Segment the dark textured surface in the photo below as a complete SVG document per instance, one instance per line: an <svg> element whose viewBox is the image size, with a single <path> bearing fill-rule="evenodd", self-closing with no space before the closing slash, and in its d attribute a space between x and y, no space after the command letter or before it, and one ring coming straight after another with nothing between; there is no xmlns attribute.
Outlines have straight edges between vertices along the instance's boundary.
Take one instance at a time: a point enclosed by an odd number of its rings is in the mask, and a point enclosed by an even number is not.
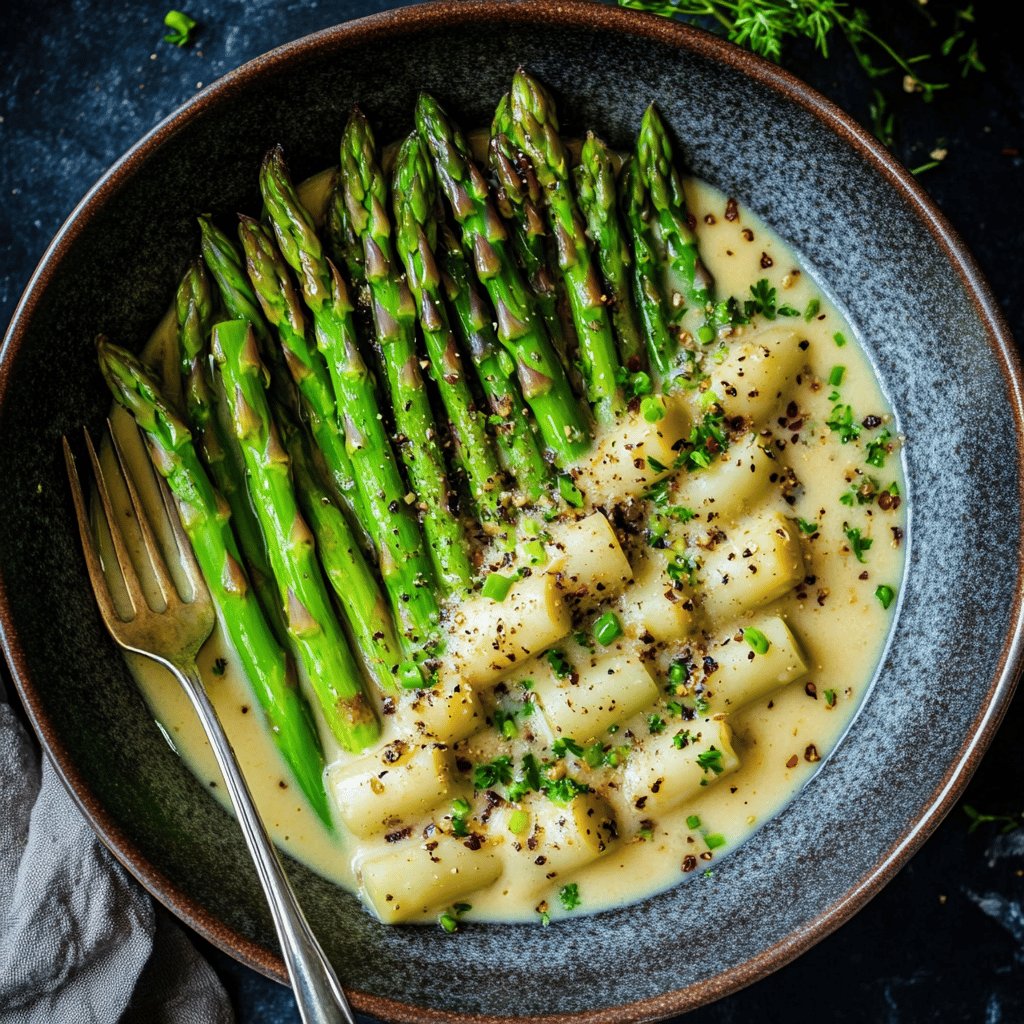
<svg viewBox="0 0 1024 1024"><path fill-rule="evenodd" d="M955 422L939 421L946 382L979 396L999 391L1000 383L970 356L978 328L960 314L956 291L934 292L942 270L927 263L910 282L894 260L896 292L876 269L878 259L892 260L894 239L904 248L923 245L920 231L896 215L869 218L874 231L864 234L866 195L844 196L835 182L857 180L853 164L842 175L815 167L812 123L772 136L786 189L764 190L754 156L731 164L700 142L722 122L739 125L750 107L738 96L729 111L691 103L669 112L689 143L691 163L738 192L794 239L848 304L855 323L876 341L910 309L923 329L908 332L907 351L882 363L911 433L944 430L953 464L910 451L919 532L914 555L949 573L946 583L905 611L929 640L915 649L930 675L965 666L958 644L994 629L1010 597L974 580L986 599L952 621L941 617L944 601L966 611L972 607L949 585L970 544L981 541L983 558L999 558L998 544L1012 544L1012 523L986 509L983 531L942 512L958 501L975 517L977 499L954 488L956 465L985 465L985 500L1005 489L1010 459L991 441L1006 430L997 410L978 422L977 402ZM5 227L0 240L7 247L0 294L5 313L63 214L111 159L195 87L273 44L374 8L365 4L305 5L300 12L281 6L219 4L191 11L209 26L193 51L177 52L159 42L159 9L103 6L83 1L38 9L15 9L3 101ZM1020 965L1024 934L1020 904L1023 843L1019 835L997 839L991 829L966 838L963 815L956 813L880 898L834 936L768 981L695 1014L697 1020L820 1018L830 1020L1024 1020ZM1020 233L1021 210L1001 197L1018 194L1020 160L999 151L1019 144L1021 66L1001 54L993 31L987 56L992 71L924 112L922 139L945 133L953 151L947 166L926 181L976 249L1008 311L1019 320L1019 285L1009 256ZM924 750L940 760L954 721L963 721L977 692L968 679L938 716L924 689L905 704L907 734L900 744L887 734L870 735L872 719L862 719L863 742L882 749L893 769L861 789L875 794L846 818L858 824L842 834L823 821L802 821L810 867L787 866L793 883L775 923L802 912L800 896L825 874L838 889L859 856L858 836L913 794L915 778L931 771ZM86 311L64 310L53 322L53 347L73 355L52 394L8 413L8 424L46 423L47 431L14 468L3 458L7 493L28 495L33 513L63 515L61 494L34 491L36 467L57 481L52 435L80 420L87 405L79 379L89 368L82 343L94 330ZM735 924L706 927L698 944L686 942L679 961L649 952L654 938L581 927L569 936L593 967L591 990L607 1001L612 977L592 951L616 952L649 979L684 981L702 959L721 960L736 945ZM989 810L1020 806L1022 774L1014 740L1022 733L1018 715L1012 715L974 785L971 800ZM113 296L110 273L97 269L105 325L138 339L141 326L165 301L167 283L126 276ZM110 792L127 814L192 784L184 773L130 773L131 751L112 749L107 771L133 781ZM817 243L815 224L792 218L793 189L829 195L828 215L845 217L860 263ZM273 1020L288 1007L285 993L215 954L215 961L236 989L243 1020ZM83 739L113 716L143 716L135 692L119 677L103 687L120 706L78 704L63 715L60 725ZM609 114L578 105L586 119L626 126L646 99L617 86L627 52L599 63L613 101ZM166 246L188 251L184 219L175 219L176 182L159 182L168 218L153 229ZM24 566L73 558L68 536L44 544L24 535L15 558ZM238 907L215 860L189 872L205 898ZM684 94L695 78L671 80L683 69L651 59L644 92ZM154 239L122 235L117 250L97 246L95 266L130 266L133 253ZM852 87L833 66L814 62L801 69L818 84L852 102ZM724 861L713 885L739 887L757 873L757 846L745 862ZM94 616L81 633L69 607L63 627L79 658L93 657ZM445 92L461 96L486 69L436 71ZM181 822L156 820L150 841L177 871L170 837ZM380 67L380 91L366 99L371 114L392 111L388 79L402 79ZM520 961L510 967L507 985L530 987L546 953L537 964ZM110 660L75 663L74 679L102 680L110 673ZM286 139L307 134L306 125L261 122L258 129ZM535 63L544 78L569 88L562 61ZM239 132L239 158L252 162L266 142ZM38 622L33 644L39 651L53 646L50 623ZM845 747L830 769L855 771L856 750ZM305 147L309 167L326 159L332 144L328 129L321 153ZM199 808L198 828L225 829L215 813ZM925 676L903 669L887 677L888 686ZM186 171L190 188L207 170L199 161ZM37 377L51 364L41 357L22 372ZM68 663L64 649L51 653L55 673ZM794 823L779 818L771 829L786 835ZM104 19L95 36L86 35L90 17ZM758 914L759 895L752 890L747 912ZM573 43L559 40L558 54L572 54ZM208 870L218 883L202 887L199 880ZM684 928L687 908L680 906L674 920ZM8 536L3 560L15 556Z"/></svg>

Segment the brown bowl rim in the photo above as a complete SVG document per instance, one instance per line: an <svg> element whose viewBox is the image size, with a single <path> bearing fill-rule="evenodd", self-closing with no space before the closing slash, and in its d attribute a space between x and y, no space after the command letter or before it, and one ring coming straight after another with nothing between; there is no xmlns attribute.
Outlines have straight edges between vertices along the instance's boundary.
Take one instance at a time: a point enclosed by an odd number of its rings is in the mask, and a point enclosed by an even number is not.
<svg viewBox="0 0 1024 1024"><path fill-rule="evenodd" d="M1024 506L1024 387L1019 356L1004 318L979 267L962 240L914 178L886 148L835 104L787 71L716 36L676 21L581 0L439 0L371 15L319 31L269 51L216 80L149 131L106 172L77 205L46 250L19 301L0 350L0 404L6 395L11 360L17 353L37 304L61 261L88 221L118 193L122 184L160 145L184 127L197 113L228 98L266 70L280 68L325 45L377 38L395 29L422 30L484 18L515 23L621 31L722 62L801 106L844 140L897 191L934 238L961 277L1007 381L1018 440L1018 489ZM963 791L1003 719L1022 667L1024 620L1021 547L1018 551L1016 595L997 670L959 754L933 793L923 814L853 887L804 928L731 969L655 997L590 1011L532 1016L530 1024L616 1024L665 1019L733 993L784 966L846 922L887 884L937 827ZM220 921L153 867L97 800L59 740L34 687L23 650L12 625L3 573L0 567L0 640L26 713L67 790L111 853L155 898L208 941L246 965L284 985L288 983L283 959ZM383 1019L419 1024L461 1021L470 1024L497 1024L514 1018L433 1010L352 989L347 991L356 1009Z"/></svg>

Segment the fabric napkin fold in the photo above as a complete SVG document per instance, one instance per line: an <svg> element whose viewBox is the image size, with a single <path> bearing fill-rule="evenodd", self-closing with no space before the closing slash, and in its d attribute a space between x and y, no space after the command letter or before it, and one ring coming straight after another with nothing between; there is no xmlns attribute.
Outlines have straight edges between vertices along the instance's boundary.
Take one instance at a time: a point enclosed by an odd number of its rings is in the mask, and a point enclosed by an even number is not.
<svg viewBox="0 0 1024 1024"><path fill-rule="evenodd" d="M0 1024L229 1024L235 1019L220 981L170 916L161 911L99 841L44 756L41 760L5 698L4 685L0 678Z"/></svg>

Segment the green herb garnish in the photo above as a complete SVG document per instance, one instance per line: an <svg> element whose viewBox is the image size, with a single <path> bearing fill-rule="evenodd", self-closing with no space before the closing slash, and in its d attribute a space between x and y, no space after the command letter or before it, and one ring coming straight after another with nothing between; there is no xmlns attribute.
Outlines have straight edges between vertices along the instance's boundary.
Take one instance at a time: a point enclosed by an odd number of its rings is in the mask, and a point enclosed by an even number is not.
<svg viewBox="0 0 1024 1024"><path fill-rule="evenodd" d="M179 47L183 47L191 43L193 31L198 27L198 22L182 11L171 9L164 15L164 24L170 31L163 36L164 41Z"/></svg>
<svg viewBox="0 0 1024 1024"><path fill-rule="evenodd" d="M722 774L724 767L722 763L722 752L713 746L701 753L697 757L697 763L703 770L706 773L710 771L717 775Z"/></svg>
<svg viewBox="0 0 1024 1024"><path fill-rule="evenodd" d="M577 909L581 904L578 887L578 883L569 883L561 888L558 894L559 900L563 908L567 911L571 911Z"/></svg>
<svg viewBox="0 0 1024 1024"><path fill-rule="evenodd" d="M864 555L871 547L873 543L872 539L862 537L860 528L852 528L844 523L844 529L845 535L858 562L865 563Z"/></svg>
<svg viewBox="0 0 1024 1024"><path fill-rule="evenodd" d="M503 575L498 573L491 573L485 578L481 592L483 596L497 602L503 602L517 577Z"/></svg>
<svg viewBox="0 0 1024 1024"><path fill-rule="evenodd" d="M566 657L563 651L559 649L552 649L547 652L545 657L556 676L561 679L567 678L572 672L572 666Z"/></svg>
<svg viewBox="0 0 1024 1024"><path fill-rule="evenodd" d="M747 627L743 629L743 637L746 642L756 654L763 655L767 653L770 647L770 642L763 632L753 627Z"/></svg>
<svg viewBox="0 0 1024 1024"><path fill-rule="evenodd" d="M617 615L612 612L605 612L594 622L593 633L595 638L603 647L611 644L623 634L621 623Z"/></svg>
<svg viewBox="0 0 1024 1024"><path fill-rule="evenodd" d="M895 590L890 586L884 584L878 586L875 591L875 596L886 611L890 606L895 597Z"/></svg>

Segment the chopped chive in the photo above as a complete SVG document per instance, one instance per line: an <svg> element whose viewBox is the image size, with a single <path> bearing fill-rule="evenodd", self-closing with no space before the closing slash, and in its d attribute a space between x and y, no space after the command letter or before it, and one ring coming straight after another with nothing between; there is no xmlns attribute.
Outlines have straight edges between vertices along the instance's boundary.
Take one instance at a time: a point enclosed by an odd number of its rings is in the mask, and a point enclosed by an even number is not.
<svg viewBox="0 0 1024 1024"><path fill-rule="evenodd" d="M517 809L510 814L508 821L508 831L516 835L520 834L525 831L529 823L529 813L521 809Z"/></svg>
<svg viewBox="0 0 1024 1024"><path fill-rule="evenodd" d="M522 547L523 553L531 566L540 566L546 564L548 557L547 551L544 544L540 539L527 541Z"/></svg>
<svg viewBox="0 0 1024 1024"><path fill-rule="evenodd" d="M620 620L614 612L606 612L597 619L593 628L594 638L603 646L608 646L621 636L623 632Z"/></svg>
<svg viewBox="0 0 1024 1024"><path fill-rule="evenodd" d="M883 584L877 587L875 594L876 597L884 609L888 610L895 596L895 592L892 587Z"/></svg>
<svg viewBox="0 0 1024 1024"><path fill-rule="evenodd" d="M691 830L699 828L701 824L701 818L697 815L689 815L686 820L687 827L691 829Z"/></svg>
<svg viewBox="0 0 1024 1024"><path fill-rule="evenodd" d="M481 592L484 597L500 602L504 600L516 578L496 573L491 573L486 577Z"/></svg>
<svg viewBox="0 0 1024 1024"><path fill-rule="evenodd" d="M845 367L840 365L832 367L828 380L829 386L837 387L842 384L845 372Z"/></svg>
<svg viewBox="0 0 1024 1024"><path fill-rule="evenodd" d="M725 845L726 841L725 837L718 833L709 833L704 836L705 843L709 849L715 849Z"/></svg>
<svg viewBox="0 0 1024 1024"><path fill-rule="evenodd" d="M546 655L546 659L557 677L562 678L568 677L572 671L572 667L565 655L560 649L550 649Z"/></svg>
<svg viewBox="0 0 1024 1024"><path fill-rule="evenodd" d="M808 303L805 309L804 314L805 322L809 322L815 318L820 311L821 304L819 298L812 298Z"/></svg>
<svg viewBox="0 0 1024 1024"><path fill-rule="evenodd" d="M458 923L457 919L452 913L445 911L439 915L438 922L443 931L449 934L453 934L458 931Z"/></svg>
<svg viewBox="0 0 1024 1024"><path fill-rule="evenodd" d="M763 655L767 653L770 647L770 642L766 636L758 629L752 627L748 627L743 630L743 638L756 654Z"/></svg>
<svg viewBox="0 0 1024 1024"><path fill-rule="evenodd" d="M171 9L164 15L164 25L172 31L163 36L164 41L179 47L184 47L191 42L192 33L199 24L187 14L179 10Z"/></svg>
<svg viewBox="0 0 1024 1024"><path fill-rule="evenodd" d="M566 475L561 475L558 479L558 487L559 493L563 500L569 505L574 508L582 508L583 504L583 495L570 476Z"/></svg>
<svg viewBox="0 0 1024 1024"><path fill-rule="evenodd" d="M844 347L848 341L845 337L842 332L836 332L833 336L834 341L838 348Z"/></svg>
<svg viewBox="0 0 1024 1024"><path fill-rule="evenodd" d="M835 706L837 698L836 691L833 689L826 689L824 692L825 701L827 706L831 708Z"/></svg>

